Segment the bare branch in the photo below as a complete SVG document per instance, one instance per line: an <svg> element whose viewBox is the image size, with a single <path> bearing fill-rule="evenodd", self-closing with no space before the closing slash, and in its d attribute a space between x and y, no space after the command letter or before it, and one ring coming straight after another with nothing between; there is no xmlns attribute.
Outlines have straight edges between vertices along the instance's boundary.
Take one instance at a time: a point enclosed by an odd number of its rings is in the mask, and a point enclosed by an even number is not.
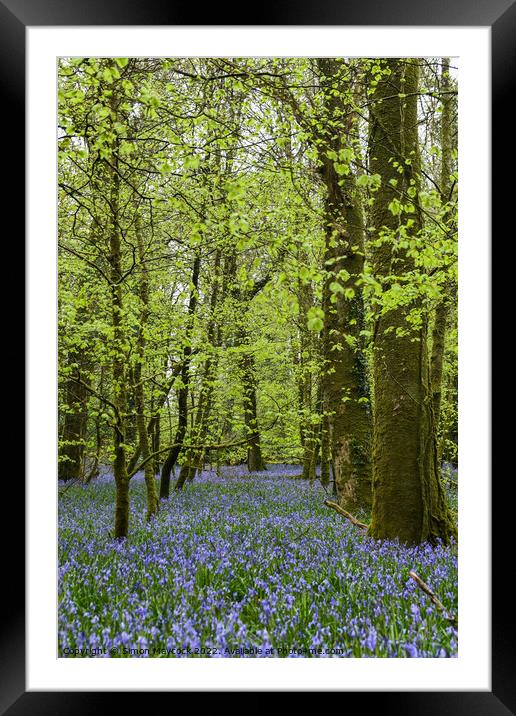
<svg viewBox="0 0 516 716"><path fill-rule="evenodd" d="M350 521L351 523L360 528L366 530L368 529L369 525L366 524L359 521L352 515L341 507L337 502L325 499L324 504L334 510L341 515Z"/></svg>

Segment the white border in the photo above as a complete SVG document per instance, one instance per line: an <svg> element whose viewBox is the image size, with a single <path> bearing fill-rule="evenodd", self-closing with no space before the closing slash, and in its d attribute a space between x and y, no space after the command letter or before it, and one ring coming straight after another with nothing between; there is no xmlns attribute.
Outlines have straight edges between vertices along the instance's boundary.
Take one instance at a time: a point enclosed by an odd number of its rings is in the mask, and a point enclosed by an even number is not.
<svg viewBox="0 0 516 716"><path fill-rule="evenodd" d="M27 546L27 690L268 689L422 690L490 690L490 550L489 386L490 147L490 28L267 27L168 27L142 28L132 27L27 28L28 110L28 401ZM455 659L254 659L250 660L186 659L56 659L56 452L56 347L56 85L56 57L69 55L96 56L267 56L459 56L460 257L459 262L459 362L460 498L459 596L460 611L459 657Z"/></svg>

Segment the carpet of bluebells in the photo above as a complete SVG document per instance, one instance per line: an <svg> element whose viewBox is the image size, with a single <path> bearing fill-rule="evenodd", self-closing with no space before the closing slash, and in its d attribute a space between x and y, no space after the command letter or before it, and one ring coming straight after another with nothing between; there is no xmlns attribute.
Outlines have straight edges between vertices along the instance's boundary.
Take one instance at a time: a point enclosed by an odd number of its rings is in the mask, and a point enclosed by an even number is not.
<svg viewBox="0 0 516 716"><path fill-rule="evenodd" d="M413 569L433 589L450 612L457 612L457 545L405 547L394 542L375 543L356 527L322 504L325 496L321 486L293 478L299 466L273 466L264 474L248 476L243 468L222 468L222 475L209 471L161 504L160 512L151 524L145 521L145 487L140 475L131 481L130 537L123 544L112 540L115 486L108 474L88 486L72 486L59 499L59 605L58 648L61 657L404 657L457 657L457 633L407 575Z"/></svg>

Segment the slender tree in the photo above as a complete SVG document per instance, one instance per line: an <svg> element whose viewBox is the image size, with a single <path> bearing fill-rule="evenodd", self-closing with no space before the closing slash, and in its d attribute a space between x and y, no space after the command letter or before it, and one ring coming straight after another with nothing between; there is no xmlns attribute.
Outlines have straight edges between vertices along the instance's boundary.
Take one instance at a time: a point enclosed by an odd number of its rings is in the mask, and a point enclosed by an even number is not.
<svg viewBox="0 0 516 716"><path fill-rule="evenodd" d="M195 314L198 298L198 290L201 261L200 253L196 252L192 266L191 285L186 318L186 326L184 334L184 341L180 363L179 379L180 383L177 394L178 408L178 422L174 438L174 442L162 466L159 498L166 499L169 495L171 474L182 448L187 429L188 413L188 397L190 382L190 369L192 353L191 337L194 325ZM183 485L179 484L178 489Z"/></svg>
<svg viewBox="0 0 516 716"><path fill-rule="evenodd" d="M452 232L454 219L450 206L454 184L452 179L453 165L453 111L454 97L450 90L450 58L443 58L441 73L442 108L441 117L441 166L440 187L441 201L444 208L443 220L447 230ZM442 450L442 441L439 435L443 382L443 371L447 325L451 308L456 297L456 287L455 282L448 278L444 286L444 294L436 307L432 334L431 371L432 398L435 424L438 435L438 445L439 463Z"/></svg>

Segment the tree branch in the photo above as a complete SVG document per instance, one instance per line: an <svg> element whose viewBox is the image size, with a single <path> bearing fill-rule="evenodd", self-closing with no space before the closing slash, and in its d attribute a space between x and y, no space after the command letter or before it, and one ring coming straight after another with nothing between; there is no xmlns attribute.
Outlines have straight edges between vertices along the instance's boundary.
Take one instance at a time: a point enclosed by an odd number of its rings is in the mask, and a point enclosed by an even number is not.
<svg viewBox="0 0 516 716"><path fill-rule="evenodd" d="M350 521L351 523L360 528L366 530L370 526L357 520L355 517L345 510L337 503L333 501L327 499L324 500L324 504L334 510L341 515Z"/></svg>
<svg viewBox="0 0 516 716"><path fill-rule="evenodd" d="M432 602L440 612L442 612L444 617L456 628L458 627L458 620L456 615L450 615L446 610L442 603L431 589L414 571L410 571L409 576L415 581L417 585L423 592L429 596Z"/></svg>

